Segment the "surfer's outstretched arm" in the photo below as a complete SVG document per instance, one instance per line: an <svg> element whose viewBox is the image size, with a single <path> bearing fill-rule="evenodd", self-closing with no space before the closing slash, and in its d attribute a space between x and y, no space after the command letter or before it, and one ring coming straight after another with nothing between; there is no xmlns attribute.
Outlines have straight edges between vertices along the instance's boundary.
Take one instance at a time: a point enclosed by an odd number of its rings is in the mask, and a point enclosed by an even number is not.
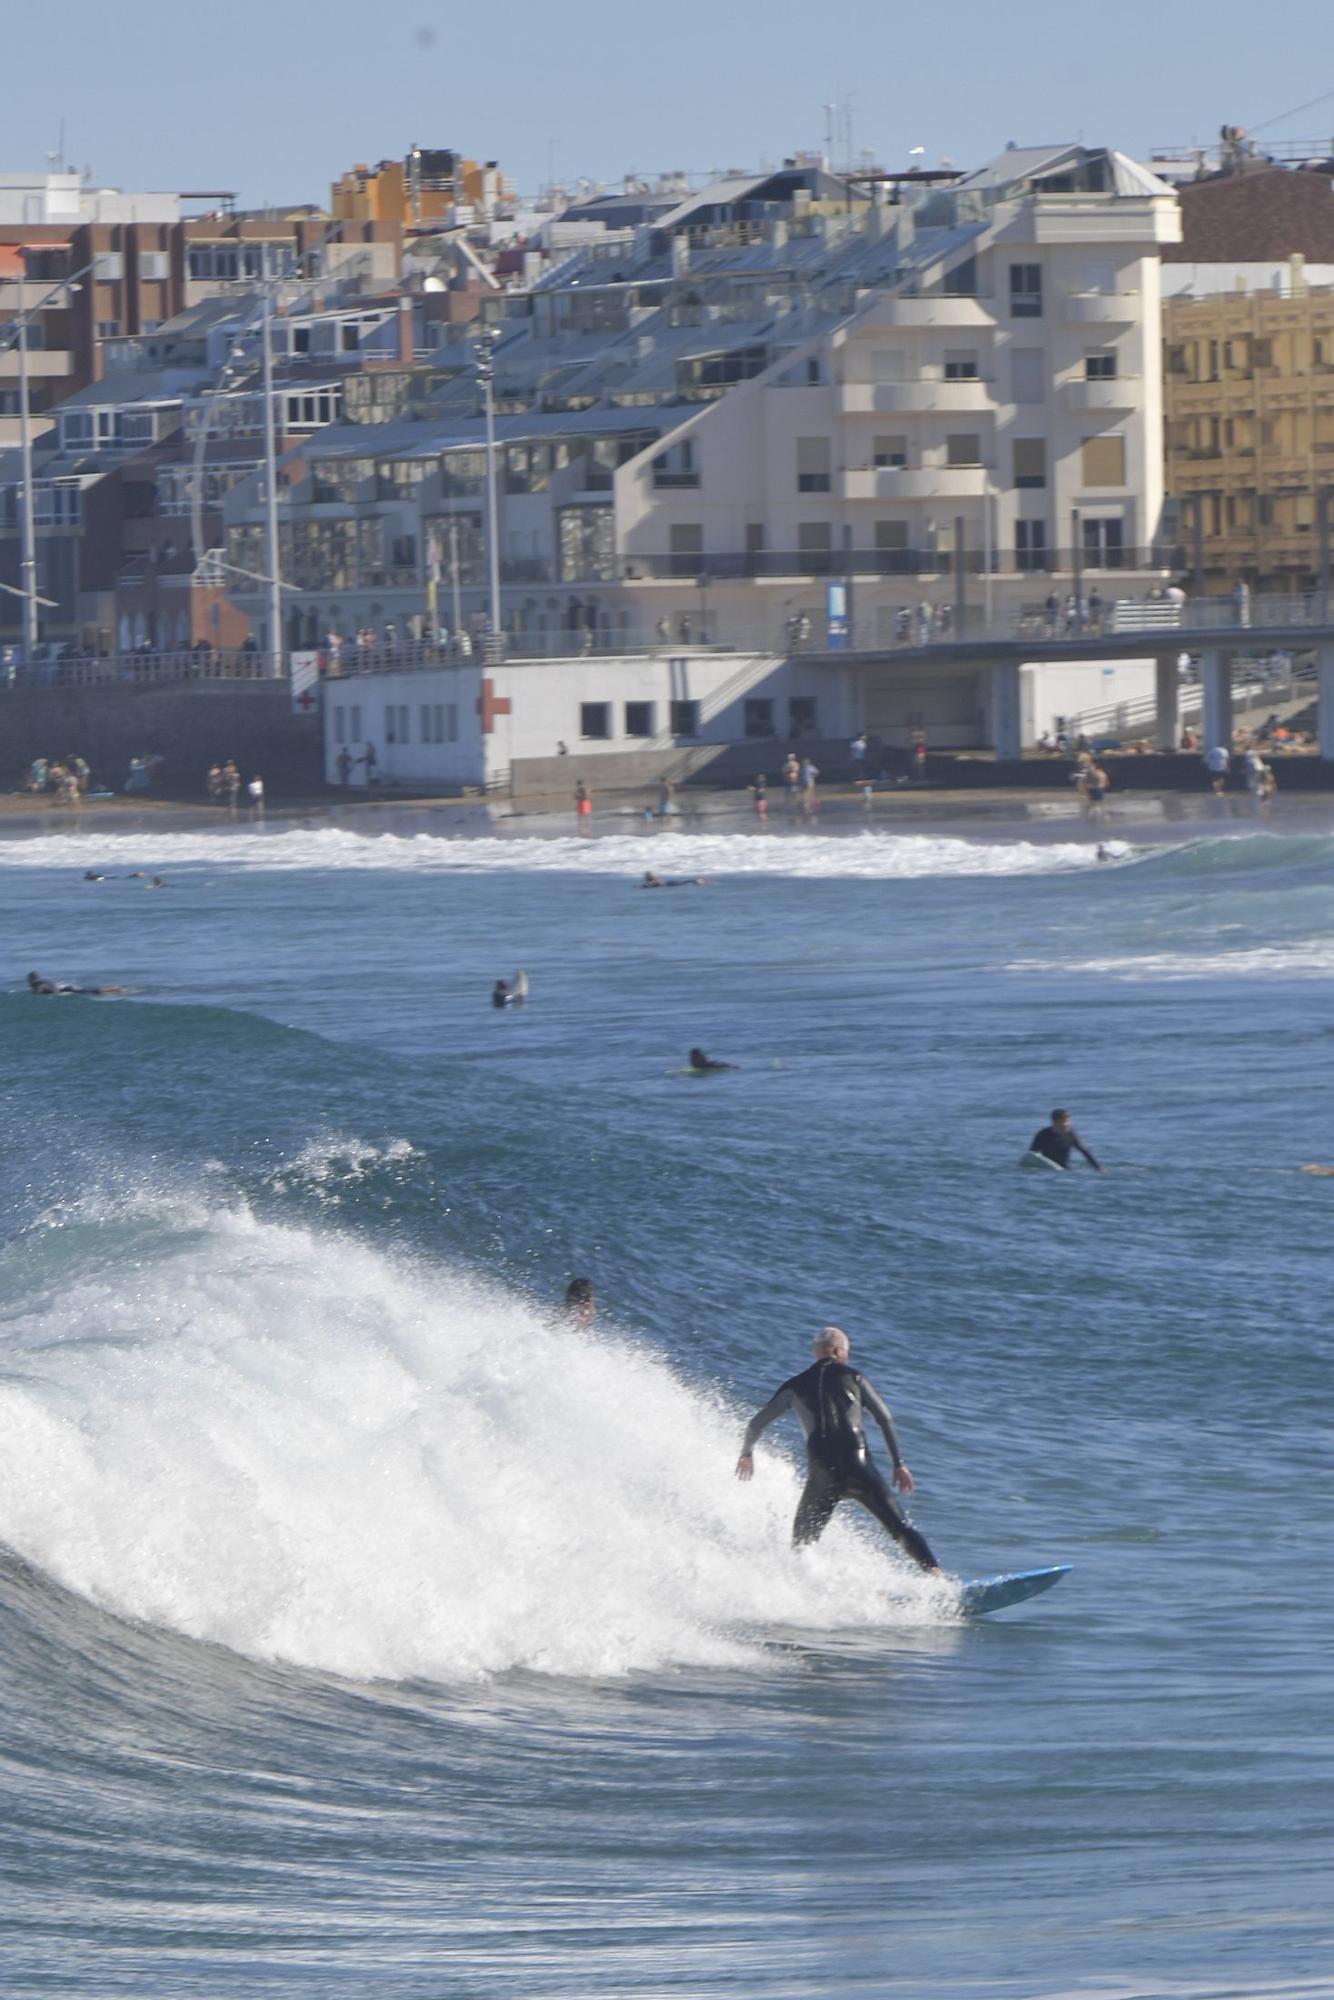
<svg viewBox="0 0 1334 2000"><path fill-rule="evenodd" d="M1092 1152L1078 1137L1071 1129L1070 1137L1074 1146L1087 1161L1094 1170L1100 1173L1105 1171Z"/></svg>
<svg viewBox="0 0 1334 2000"><path fill-rule="evenodd" d="M736 1465L736 1477L746 1481L752 1476L753 1468L752 1456L755 1443L768 1427L791 1408L793 1399L790 1382L783 1384L766 1405L752 1417L746 1429L741 1453Z"/></svg>
<svg viewBox="0 0 1334 2000"><path fill-rule="evenodd" d="M864 1376L858 1375L863 1407L873 1416L883 1436L892 1463L894 1483L902 1492L911 1493L914 1485L912 1475L902 1456L891 1412L879 1394Z"/></svg>

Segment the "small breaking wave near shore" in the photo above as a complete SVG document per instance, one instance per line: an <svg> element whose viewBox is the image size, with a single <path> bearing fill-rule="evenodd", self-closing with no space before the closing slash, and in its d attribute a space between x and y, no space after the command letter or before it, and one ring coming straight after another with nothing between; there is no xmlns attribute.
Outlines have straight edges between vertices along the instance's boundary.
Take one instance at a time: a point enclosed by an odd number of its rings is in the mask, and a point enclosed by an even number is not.
<svg viewBox="0 0 1334 2000"><path fill-rule="evenodd" d="M259 831L91 833L79 830L0 843L0 868L182 869L214 866L241 873L376 871L407 874L542 872L603 876L672 873L822 879L897 879L939 876L1002 876L1069 872L1095 864L1095 848L1087 841L972 840L956 836L867 830L835 835L803 826L767 832L655 829L637 834L477 837L382 832L369 835L338 828Z"/></svg>

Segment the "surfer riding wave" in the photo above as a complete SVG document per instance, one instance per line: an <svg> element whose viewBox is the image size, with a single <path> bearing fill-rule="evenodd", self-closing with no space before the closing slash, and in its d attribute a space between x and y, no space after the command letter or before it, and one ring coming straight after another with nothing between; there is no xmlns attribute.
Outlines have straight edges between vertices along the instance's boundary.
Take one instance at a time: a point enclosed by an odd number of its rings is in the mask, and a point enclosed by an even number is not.
<svg viewBox="0 0 1334 2000"><path fill-rule="evenodd" d="M908 1522L867 1452L862 1409L868 1409L880 1428L890 1454L895 1484L905 1495L913 1491L913 1477L902 1457L890 1410L866 1378L847 1364L851 1345L842 1329L826 1326L813 1343L814 1365L785 1382L748 1424L735 1475L744 1482L753 1476L753 1446L769 1425L791 1410L797 1415L807 1439L808 1475L794 1520L793 1547L803 1546L818 1540L840 1500L851 1499L863 1506L924 1570L935 1572L942 1568L922 1535Z"/></svg>

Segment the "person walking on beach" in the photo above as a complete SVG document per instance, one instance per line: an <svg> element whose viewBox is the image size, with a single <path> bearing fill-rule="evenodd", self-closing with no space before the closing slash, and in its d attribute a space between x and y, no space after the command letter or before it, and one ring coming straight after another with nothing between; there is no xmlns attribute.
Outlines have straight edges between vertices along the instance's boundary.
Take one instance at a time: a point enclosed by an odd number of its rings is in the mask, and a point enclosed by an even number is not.
<svg viewBox="0 0 1334 2000"><path fill-rule="evenodd" d="M1225 792L1231 768L1231 756L1229 750L1222 744L1213 747L1205 753L1204 760L1207 769L1210 774L1212 789L1215 795L1221 797Z"/></svg>
<svg viewBox="0 0 1334 2000"><path fill-rule="evenodd" d="M890 1410L866 1377L849 1365L850 1342L838 1327L826 1326L813 1342L814 1365L783 1383L767 1404L750 1419L735 1470L738 1480L752 1479L754 1446L766 1429L789 1410L797 1415L806 1438L808 1475L793 1522L792 1541L794 1549L817 1541L839 1503L846 1499L858 1501L924 1570L939 1573L941 1566L923 1536L908 1522L867 1452L863 1414L868 1409L879 1427L891 1458L894 1485L906 1496L914 1490L913 1476L903 1459Z"/></svg>
<svg viewBox="0 0 1334 2000"><path fill-rule="evenodd" d="M229 759L222 772L223 788L225 793L229 817L235 819L238 805L241 783L240 772L234 761Z"/></svg>
<svg viewBox="0 0 1334 2000"><path fill-rule="evenodd" d="M817 810L818 802L815 786L820 772L811 758L807 757L801 760L799 772L803 811L809 816Z"/></svg>
<svg viewBox="0 0 1334 2000"><path fill-rule="evenodd" d="M574 794L576 815L581 828L587 828L591 815L591 796L584 782L581 778L576 783Z"/></svg>
<svg viewBox="0 0 1334 2000"><path fill-rule="evenodd" d="M265 797L264 782L261 775L255 774L250 781L247 788L249 800L249 813L252 821L262 821L265 816Z"/></svg>
<svg viewBox="0 0 1334 2000"><path fill-rule="evenodd" d="M795 802L801 777L801 766L794 752L789 752L783 767L783 779L786 799L790 805Z"/></svg>

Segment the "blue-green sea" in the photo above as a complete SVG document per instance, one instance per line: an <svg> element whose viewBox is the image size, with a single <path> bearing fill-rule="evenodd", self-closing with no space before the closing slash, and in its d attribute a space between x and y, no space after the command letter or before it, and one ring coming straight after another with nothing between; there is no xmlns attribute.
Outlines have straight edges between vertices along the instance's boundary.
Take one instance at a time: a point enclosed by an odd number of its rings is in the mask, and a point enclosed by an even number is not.
<svg viewBox="0 0 1334 2000"><path fill-rule="evenodd" d="M1334 835L1319 815L1119 826L1105 864L1087 827L1041 822L772 824L721 813L656 829L609 817L596 838L476 811L267 827L37 827L0 841L3 1232L0 1238L0 1990L5 2000L297 1996L472 2000L981 2000L1296 2000L1334 1993L1331 1181L1299 1170L1334 1157ZM890 1403L917 1483L912 1515L956 1577L1068 1561L1059 1589L994 1620L963 1621L955 1593L908 1569L867 1518L840 1515L816 1549L789 1552L800 1439L770 1432L750 1487L732 1477L742 1424L831 1321ZM1029 1137L1062 1104L1109 1171L1020 1172ZM132 989L122 998L30 996L28 974ZM558 1311L572 1275L597 1284L591 1328ZM527 1007L492 1009L491 984L525 969ZM737 1067L704 1080L679 1074L692 1044ZM706 883L646 892L643 868Z"/></svg>

